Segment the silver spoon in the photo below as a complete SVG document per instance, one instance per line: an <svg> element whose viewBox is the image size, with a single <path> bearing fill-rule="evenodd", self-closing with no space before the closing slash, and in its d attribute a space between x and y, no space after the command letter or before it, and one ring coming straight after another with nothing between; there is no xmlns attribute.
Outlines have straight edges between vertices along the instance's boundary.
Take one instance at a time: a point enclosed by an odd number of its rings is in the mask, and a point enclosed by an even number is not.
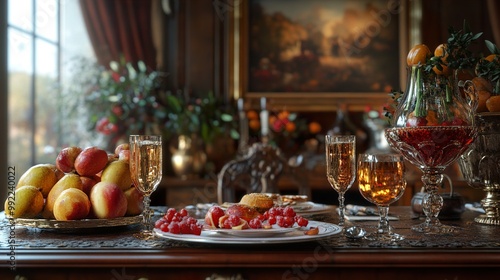
<svg viewBox="0 0 500 280"><path fill-rule="evenodd" d="M356 226L352 226L347 228L346 227L345 233L344 233L347 238L354 239L362 239L366 234L366 230L360 227Z"/></svg>

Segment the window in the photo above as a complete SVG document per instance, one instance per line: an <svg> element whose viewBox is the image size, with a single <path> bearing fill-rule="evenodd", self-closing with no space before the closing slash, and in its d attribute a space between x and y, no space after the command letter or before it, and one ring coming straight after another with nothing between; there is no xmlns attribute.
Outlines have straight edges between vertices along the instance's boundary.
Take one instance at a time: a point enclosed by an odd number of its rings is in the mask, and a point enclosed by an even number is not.
<svg viewBox="0 0 500 280"><path fill-rule="evenodd" d="M54 163L57 154L62 147L69 144L66 138L71 132L65 130L63 110L65 103L60 88L69 77L65 77L67 64L75 55L93 57L92 50L80 12L79 1L69 0L8 0L8 7L7 48L8 56L8 115L9 119L8 134L8 159L9 165L16 166L17 173L21 174L31 166L40 163Z"/></svg>

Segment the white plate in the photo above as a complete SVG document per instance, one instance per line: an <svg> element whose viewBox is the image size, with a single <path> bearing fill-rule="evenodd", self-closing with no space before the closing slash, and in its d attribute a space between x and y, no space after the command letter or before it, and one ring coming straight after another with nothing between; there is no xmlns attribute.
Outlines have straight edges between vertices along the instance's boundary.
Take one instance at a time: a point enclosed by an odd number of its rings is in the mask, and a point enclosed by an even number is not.
<svg viewBox="0 0 500 280"><path fill-rule="evenodd" d="M203 230L209 233L209 234L218 233L241 237L256 238L268 237L272 236L279 235L298 230L300 228L296 227L284 228L274 225L269 229L247 229L241 230L225 229L215 228L217 229L212 229L208 228Z"/></svg>
<svg viewBox="0 0 500 280"><path fill-rule="evenodd" d="M320 204L312 202L303 202L301 203L297 203L296 205L292 206L297 214L304 216L305 215L313 215L322 214L335 213L335 208L337 208L333 205Z"/></svg>
<svg viewBox="0 0 500 280"><path fill-rule="evenodd" d="M180 241L201 243L214 244L229 244L233 245L240 244L272 244L291 243L312 241L334 235L341 232L341 228L340 226L328 223L315 221L309 221L308 227L295 228L295 230L285 233L277 235L265 237L244 237L231 235L222 233L210 232L206 230L202 231L201 235L183 234L172 234L155 228L154 230L157 236L168 239ZM305 235L305 231L312 227L318 227L319 231L317 235ZM247 229L248 232L253 229Z"/></svg>

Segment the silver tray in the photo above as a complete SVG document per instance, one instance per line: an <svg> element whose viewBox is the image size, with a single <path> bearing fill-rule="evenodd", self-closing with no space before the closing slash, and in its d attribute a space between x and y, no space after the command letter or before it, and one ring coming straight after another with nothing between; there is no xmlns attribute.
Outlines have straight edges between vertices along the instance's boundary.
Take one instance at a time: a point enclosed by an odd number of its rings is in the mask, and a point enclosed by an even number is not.
<svg viewBox="0 0 500 280"><path fill-rule="evenodd" d="M35 228L46 229L83 229L102 228L113 227L126 226L130 225L139 224L142 220L142 214L137 216L132 216L122 217L111 219L85 219L79 220L61 221L50 219L34 219L19 218L15 219L16 226L23 226Z"/></svg>

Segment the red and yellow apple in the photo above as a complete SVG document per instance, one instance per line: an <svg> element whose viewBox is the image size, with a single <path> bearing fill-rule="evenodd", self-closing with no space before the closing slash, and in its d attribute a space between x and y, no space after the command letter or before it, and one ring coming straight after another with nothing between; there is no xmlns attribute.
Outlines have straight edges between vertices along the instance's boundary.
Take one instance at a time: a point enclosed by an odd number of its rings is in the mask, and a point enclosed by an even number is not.
<svg viewBox="0 0 500 280"><path fill-rule="evenodd" d="M129 216L133 216L138 215L142 213L144 208L143 200L143 196L140 192L136 187L132 187L125 191L125 195L127 199L127 208L126 215Z"/></svg>
<svg viewBox="0 0 500 280"><path fill-rule="evenodd" d="M53 209L54 216L56 220L77 220L85 218L89 213L91 205L88 196L82 190L74 188L70 188L63 191L57 198L54 204Z"/></svg>
<svg viewBox="0 0 500 280"><path fill-rule="evenodd" d="M92 176L102 171L108 163L108 155L106 151L95 146L93 146L84 149L77 157L74 164L75 169L78 174L82 176Z"/></svg>
<svg viewBox="0 0 500 280"><path fill-rule="evenodd" d="M110 219L124 216L127 210L127 199L124 193L115 183L105 182L102 181L94 185L90 193L90 199L92 208L92 212L95 217L102 219Z"/></svg>
<svg viewBox="0 0 500 280"><path fill-rule="evenodd" d="M121 152L126 150L128 151L130 150L130 146L129 143L123 143L121 144L116 147L114 152L116 156L119 156Z"/></svg>
<svg viewBox="0 0 500 280"><path fill-rule="evenodd" d="M71 147L67 147L62 149L59 153L56 159L56 165L58 169L64 173L68 173L76 171L75 170L75 161L78 156L82 151L81 147L72 146Z"/></svg>
<svg viewBox="0 0 500 280"><path fill-rule="evenodd" d="M85 176L80 176L80 178L82 182L82 191L89 196L90 194L90 192L93 186L100 181L100 177L94 176L89 176L91 177Z"/></svg>

